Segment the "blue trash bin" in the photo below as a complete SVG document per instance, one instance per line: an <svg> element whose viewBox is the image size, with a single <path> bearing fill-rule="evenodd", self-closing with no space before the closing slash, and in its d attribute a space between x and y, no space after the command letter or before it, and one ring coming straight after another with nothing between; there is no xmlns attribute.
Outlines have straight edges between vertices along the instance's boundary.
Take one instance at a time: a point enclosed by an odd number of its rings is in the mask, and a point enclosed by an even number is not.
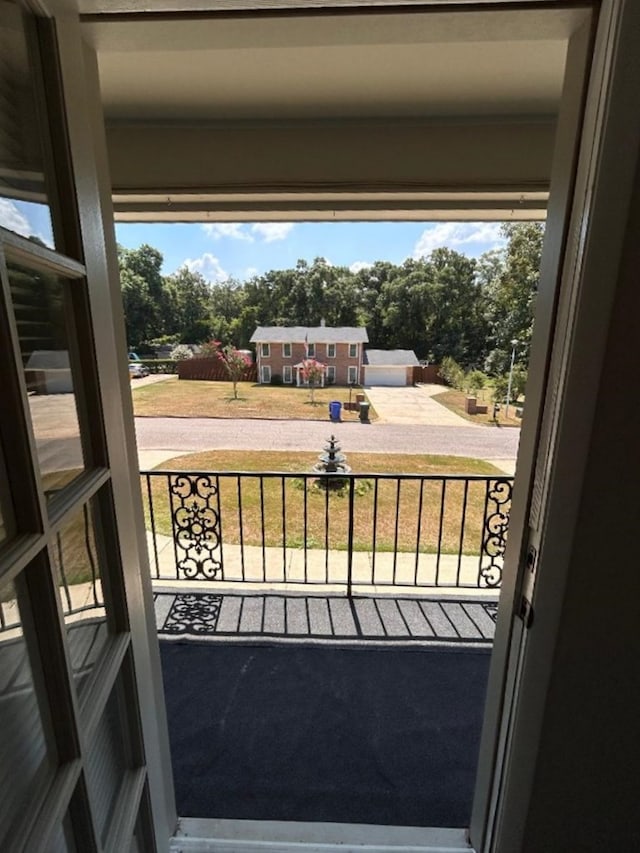
<svg viewBox="0 0 640 853"><path fill-rule="evenodd" d="M333 422L340 422L341 418L341 410L342 406L341 402L337 401L333 401L329 403L329 408L330 420Z"/></svg>

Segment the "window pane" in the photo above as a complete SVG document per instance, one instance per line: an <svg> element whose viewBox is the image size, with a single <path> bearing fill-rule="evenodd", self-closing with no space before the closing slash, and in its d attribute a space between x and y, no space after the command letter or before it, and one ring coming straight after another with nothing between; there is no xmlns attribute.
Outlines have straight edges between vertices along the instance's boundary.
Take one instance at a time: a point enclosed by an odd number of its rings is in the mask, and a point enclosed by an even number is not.
<svg viewBox="0 0 640 853"><path fill-rule="evenodd" d="M33 675L22 628L22 621L14 583L0 584L0 733L0 850L5 831L9 834L12 823L28 809L35 793L53 775L55 759L48 747L40 708L35 692Z"/></svg>
<svg viewBox="0 0 640 853"><path fill-rule="evenodd" d="M19 341L40 468L47 497L51 497L84 470L84 463L75 391L75 383L70 357L71 332L70 327L71 306L67 291L69 284L62 279L11 264L8 268L11 294L18 332Z"/></svg>
<svg viewBox="0 0 640 853"><path fill-rule="evenodd" d="M26 18L17 5L4 2L0 4L0 97L2 101L0 112L0 226L53 247L52 226L44 177L43 154L41 144L42 134L37 111L34 77L26 29Z"/></svg>
<svg viewBox="0 0 640 853"><path fill-rule="evenodd" d="M91 796L94 816L102 844L106 843L107 836L113 821L117 799L126 770L129 769L125 749L125 735L120 716L121 707L118 698L117 684L108 701L90 749L86 768L88 785Z"/></svg>
<svg viewBox="0 0 640 853"><path fill-rule="evenodd" d="M52 550L60 585L59 589L65 621L67 627L69 648L73 673L79 693L82 693L108 639L108 630L102 590L99 553L96 544L96 531L93 519L94 507L92 501L83 506L68 524L57 534Z"/></svg>

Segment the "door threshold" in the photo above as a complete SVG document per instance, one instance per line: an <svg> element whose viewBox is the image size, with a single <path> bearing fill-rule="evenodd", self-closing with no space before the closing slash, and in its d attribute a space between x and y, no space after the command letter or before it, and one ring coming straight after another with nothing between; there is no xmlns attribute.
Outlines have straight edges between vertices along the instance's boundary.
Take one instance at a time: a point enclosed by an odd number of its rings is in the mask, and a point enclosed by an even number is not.
<svg viewBox="0 0 640 853"><path fill-rule="evenodd" d="M379 853L474 853L467 840L467 831L463 829L407 827L337 823L181 818L170 846L171 853L272 853Z"/></svg>

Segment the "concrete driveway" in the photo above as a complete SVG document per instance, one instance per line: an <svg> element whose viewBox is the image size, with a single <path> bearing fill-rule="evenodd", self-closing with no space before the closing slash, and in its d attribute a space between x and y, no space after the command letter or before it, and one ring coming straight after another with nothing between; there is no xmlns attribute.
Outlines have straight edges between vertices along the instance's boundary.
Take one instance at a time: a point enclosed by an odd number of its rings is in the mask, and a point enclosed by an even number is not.
<svg viewBox="0 0 640 853"><path fill-rule="evenodd" d="M365 388L368 398L378 414L381 423L392 424L416 424L432 426L463 426L467 428L481 428L452 412L433 399L434 394L443 393L445 386L425 384L411 387L369 386Z"/></svg>

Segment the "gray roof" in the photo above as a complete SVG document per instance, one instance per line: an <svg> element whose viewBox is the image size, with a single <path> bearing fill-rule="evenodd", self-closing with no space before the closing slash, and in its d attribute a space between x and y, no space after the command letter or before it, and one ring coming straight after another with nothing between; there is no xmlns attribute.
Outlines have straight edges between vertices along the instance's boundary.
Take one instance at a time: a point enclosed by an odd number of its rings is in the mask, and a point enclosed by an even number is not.
<svg viewBox="0 0 640 853"><path fill-rule="evenodd" d="M368 343L368 335L365 327L331 327L327 326L305 327L293 327L271 326L269 327L257 327L250 340L253 343L304 343L306 338L308 343Z"/></svg>
<svg viewBox="0 0 640 853"><path fill-rule="evenodd" d="M419 362L413 350L403 350L399 349L393 350L387 350L367 349L364 354L364 364L372 366L418 366Z"/></svg>

